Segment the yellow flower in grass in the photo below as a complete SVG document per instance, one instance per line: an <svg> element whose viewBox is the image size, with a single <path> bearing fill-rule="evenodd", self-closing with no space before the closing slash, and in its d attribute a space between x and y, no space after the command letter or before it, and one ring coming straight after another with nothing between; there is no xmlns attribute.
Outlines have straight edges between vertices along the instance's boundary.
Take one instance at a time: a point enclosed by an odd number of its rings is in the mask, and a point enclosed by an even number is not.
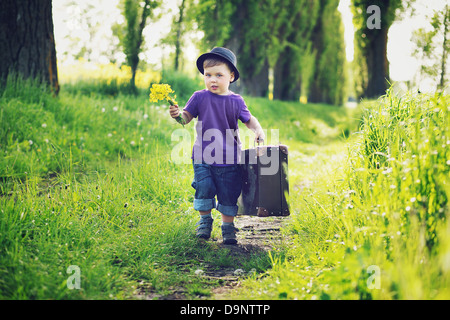
<svg viewBox="0 0 450 320"><path fill-rule="evenodd" d="M170 94L174 93L174 92L168 84L153 84L150 90L150 102L160 102L158 101L164 100L168 101L172 106L177 104L176 100L176 96L171 96ZM175 120L184 126L186 124L184 119L183 119L180 114Z"/></svg>
<svg viewBox="0 0 450 320"><path fill-rule="evenodd" d="M176 105L177 103L175 100L176 96L172 97L169 95L174 92L168 84L153 84L150 90L150 102L158 102L162 100L166 100L167 101L172 105Z"/></svg>

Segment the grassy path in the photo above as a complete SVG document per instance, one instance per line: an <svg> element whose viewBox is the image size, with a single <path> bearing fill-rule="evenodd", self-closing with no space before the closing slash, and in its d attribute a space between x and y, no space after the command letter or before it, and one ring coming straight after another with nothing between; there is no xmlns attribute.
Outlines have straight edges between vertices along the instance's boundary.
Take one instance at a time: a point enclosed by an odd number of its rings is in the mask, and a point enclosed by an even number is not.
<svg viewBox="0 0 450 320"><path fill-rule="evenodd" d="M216 221L212 239L206 242L198 242L199 247L203 244L217 253L210 259L200 259L198 266L194 273L199 276L194 279L199 281L199 286L203 286L203 290L197 290L194 294L187 288L181 285L170 287L167 293L162 294L143 288L135 298L142 299L165 299L169 300L190 299L209 299L213 300L243 298L252 286L251 281L263 276L272 266L274 256L283 259L284 254L292 244L292 224L296 222L296 217L302 213L298 205L298 198L301 194L310 193L314 198L314 193L321 192L325 188L327 183L334 183L329 179L339 179L343 174L343 164L347 156L347 143L338 138L323 144L316 144L292 143L289 153L289 167L291 210L292 214L288 217L273 217L263 218L248 216L237 216L236 225L240 230L238 234L238 245L222 245L219 231L221 225ZM192 273L191 268L184 271ZM179 270L183 270L183 264Z"/></svg>
<svg viewBox="0 0 450 320"><path fill-rule="evenodd" d="M314 193L325 187L323 182L332 182L327 177L338 179L343 173L342 164L347 156L347 144L340 139L323 145L294 143L289 152L289 170L290 188L291 216L285 217L262 218L245 216L239 217L236 222L241 231L238 235L239 243L232 251L239 254L243 258L249 258L250 254L256 250L272 257L283 257L289 246L293 245L291 229L296 216L303 214L298 206L298 197L303 193ZM239 277L228 273L223 276L226 285L213 289L211 299L244 299L248 292L252 290L252 282L265 274L243 274ZM245 278L251 279L247 284ZM233 272L232 268L228 271Z"/></svg>
<svg viewBox="0 0 450 320"><path fill-rule="evenodd" d="M238 218L240 246L222 246L219 215L214 211L215 225L210 242L195 239L195 226L199 214L193 210L192 165L172 162L171 154L179 142L172 135L181 127L169 118L166 107L149 103L148 96L108 95L93 90L90 94L62 90L57 99L35 84L12 79L0 99L0 299L220 299L224 298L257 299L448 299L450 283L450 226L448 222L450 191L450 136L449 97L444 95L395 96L391 94L365 108L348 109L325 105L275 101L259 98L245 98L249 108L264 128L278 129L278 139L266 141L271 144L281 143L289 146L289 172L291 216L281 220L243 217ZM193 138L193 125L184 132ZM359 129L358 118L364 118Z"/></svg>
<svg viewBox="0 0 450 320"><path fill-rule="evenodd" d="M0 98L2 109L1 145L0 216L0 297L6 299L133 299L137 297L148 299L213 299L231 291L226 288L263 274L272 267L274 257L282 258L285 249L279 243L266 241L281 234L284 243L290 223L280 228L277 221L243 218L238 222L240 245L233 247L221 245L220 225L217 217L212 241L200 242L194 236L198 215L192 208L193 193L191 188L192 170L191 165L177 165L169 160L174 143L170 135L180 127L168 118L165 108L149 104L147 97L87 95L64 92L56 99L32 84L19 82L11 84ZM291 194L294 212L291 218L281 220L287 222L298 214L296 196L308 188L319 168L325 171L327 159L341 130L349 132L347 113L340 108L323 105L306 105L248 98L248 104L265 128L280 128L280 141L290 147L290 172ZM79 270L80 289L68 286L71 270Z"/></svg>

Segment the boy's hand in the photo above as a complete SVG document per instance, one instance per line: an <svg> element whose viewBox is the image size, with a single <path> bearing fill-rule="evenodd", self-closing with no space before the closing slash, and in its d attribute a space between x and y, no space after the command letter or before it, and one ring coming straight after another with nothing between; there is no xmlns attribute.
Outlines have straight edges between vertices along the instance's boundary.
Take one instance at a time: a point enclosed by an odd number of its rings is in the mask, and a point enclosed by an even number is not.
<svg viewBox="0 0 450 320"><path fill-rule="evenodd" d="M169 111L172 118L178 118L176 117L180 116L180 112L179 107L178 105L170 105L169 107Z"/></svg>
<svg viewBox="0 0 450 320"><path fill-rule="evenodd" d="M257 130L255 133L255 142L259 144L259 143L263 143L265 139L265 135L262 129L261 130Z"/></svg>

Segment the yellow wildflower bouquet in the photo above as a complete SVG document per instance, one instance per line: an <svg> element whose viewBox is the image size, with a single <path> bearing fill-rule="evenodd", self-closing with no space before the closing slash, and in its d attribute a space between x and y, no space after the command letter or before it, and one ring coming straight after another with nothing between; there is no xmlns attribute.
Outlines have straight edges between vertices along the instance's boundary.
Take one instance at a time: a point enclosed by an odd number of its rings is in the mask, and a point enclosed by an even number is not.
<svg viewBox="0 0 450 320"><path fill-rule="evenodd" d="M153 84L150 90L150 102L157 102L163 100L165 100L171 104L169 105L177 105L176 98L176 96L171 97L173 96L169 95L174 92L168 84ZM185 120L179 115L175 120L184 126L185 124Z"/></svg>

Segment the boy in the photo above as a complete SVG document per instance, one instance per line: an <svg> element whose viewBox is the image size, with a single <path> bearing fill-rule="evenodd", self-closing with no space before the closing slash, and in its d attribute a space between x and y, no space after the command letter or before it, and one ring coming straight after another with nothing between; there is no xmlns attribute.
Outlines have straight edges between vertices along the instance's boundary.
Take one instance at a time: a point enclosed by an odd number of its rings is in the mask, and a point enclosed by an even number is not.
<svg viewBox="0 0 450 320"><path fill-rule="evenodd" d="M197 68L204 76L205 89L195 92L189 100L181 114L178 106L170 106L170 117L177 118L180 114L187 125L193 118L198 118L196 126L197 136L193 149L192 156L194 171L194 180L192 185L195 190L194 209L199 211L200 217L196 231L197 238L209 239L211 234L213 222L211 211L214 207L221 213L222 221L222 235L224 244L236 244L236 229L233 222L238 210L237 200L241 192L241 170L239 165L241 149L238 128L238 119L250 129L255 132L255 140L259 142L265 138L263 131L258 121L249 111L242 97L229 90L229 85L239 79L239 72L236 66L236 58L233 52L225 48L217 47L200 56L197 61ZM215 200L216 194L218 202L217 207Z"/></svg>

